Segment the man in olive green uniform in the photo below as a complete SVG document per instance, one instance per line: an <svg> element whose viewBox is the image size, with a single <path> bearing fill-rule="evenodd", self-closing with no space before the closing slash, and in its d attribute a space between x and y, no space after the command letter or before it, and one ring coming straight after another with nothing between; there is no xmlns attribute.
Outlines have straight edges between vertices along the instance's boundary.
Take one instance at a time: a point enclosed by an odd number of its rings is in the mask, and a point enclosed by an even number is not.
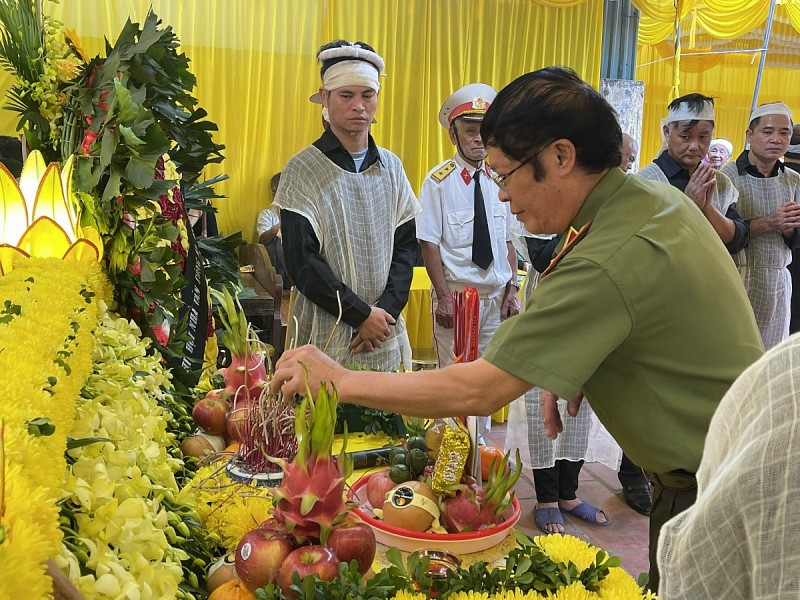
<svg viewBox="0 0 800 600"><path fill-rule="evenodd" d="M490 414L535 385L553 393L543 394L543 414L547 431L554 437L562 426L553 394L570 399L570 414L576 414L582 393L628 456L656 478L651 522L651 587L657 590L658 574L654 558L660 524L692 503L696 493L694 474L699 465L706 431L720 399L737 376L764 351L740 276L709 224L690 200L670 186L623 175L619 170L621 135L612 107L569 69L549 68L519 77L500 92L482 122L482 133L500 190L499 194L530 233L565 233L554 259L522 313L500 325L482 358L471 363L411 374L349 373L309 346L285 353L278 364L272 386L288 393L305 392L305 365L313 389L321 380L335 385L343 401L425 417L466 414Z"/></svg>

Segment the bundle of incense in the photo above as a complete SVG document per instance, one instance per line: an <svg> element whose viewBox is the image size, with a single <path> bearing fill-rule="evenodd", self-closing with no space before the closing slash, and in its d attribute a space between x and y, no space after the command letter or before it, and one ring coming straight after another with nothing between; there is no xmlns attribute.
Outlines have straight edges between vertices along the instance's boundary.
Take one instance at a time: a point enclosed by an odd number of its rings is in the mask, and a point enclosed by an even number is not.
<svg viewBox="0 0 800 600"><path fill-rule="evenodd" d="M462 363L474 361L478 358L478 336L480 301L476 288L465 288L462 292L453 292L453 309L454 343L453 349L454 357L454 363Z"/></svg>

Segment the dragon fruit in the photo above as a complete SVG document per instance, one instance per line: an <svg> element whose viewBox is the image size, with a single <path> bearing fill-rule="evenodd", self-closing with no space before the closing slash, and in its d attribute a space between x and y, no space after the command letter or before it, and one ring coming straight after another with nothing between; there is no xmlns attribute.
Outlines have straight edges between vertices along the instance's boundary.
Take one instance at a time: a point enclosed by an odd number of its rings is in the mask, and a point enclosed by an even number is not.
<svg viewBox="0 0 800 600"><path fill-rule="evenodd" d="M475 484L470 486L464 485L455 486L456 495L444 500L442 514L446 529L452 533L481 530L502 521L504 513L513 502L514 494L512 490L522 472L519 450L517 449L515 458L516 468L512 473L508 468L510 453L506 453L501 461L493 460L490 468L488 482L484 488Z"/></svg>
<svg viewBox="0 0 800 600"><path fill-rule="evenodd" d="M280 465L284 472L282 483L273 494L273 514L278 524L295 537L299 543L318 540L324 545L332 526L344 520L348 513L343 494L346 480L352 473L353 467L352 460L346 453L347 432L345 428L344 443L338 460L334 461L331 454L338 401L338 394L335 389L331 395L323 384L314 400L309 388L295 415L295 428L297 440L297 453L291 462L277 458L269 458L273 462Z"/></svg>
<svg viewBox="0 0 800 600"><path fill-rule="evenodd" d="M258 398L266 384L267 369L265 359L267 352L262 349L267 345L257 340L251 329L237 300L229 292L227 288L223 288L223 294L212 289L212 293L219 303L219 316L223 326L222 343L231 352L231 365L219 370L226 382L226 389L234 396L233 401L234 405L238 400L248 400L252 398Z"/></svg>

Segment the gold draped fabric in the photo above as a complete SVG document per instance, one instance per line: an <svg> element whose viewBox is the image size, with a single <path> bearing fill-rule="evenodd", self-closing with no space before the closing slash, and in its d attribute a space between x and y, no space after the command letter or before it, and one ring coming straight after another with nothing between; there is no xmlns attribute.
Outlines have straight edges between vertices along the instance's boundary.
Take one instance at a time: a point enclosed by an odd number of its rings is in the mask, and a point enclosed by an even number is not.
<svg viewBox="0 0 800 600"><path fill-rule="evenodd" d="M400 155L415 190L429 168L454 152L452 146L436 118L441 103L455 89L469 82L483 81L499 89L523 73L549 65L567 65L595 86L599 83L603 0L309 0L193 0L83 0L52 5L46 2L46 9L78 34L91 56L102 50L102 36L116 36L129 16L140 23L151 4L156 13L178 33L197 79L196 96L220 129L216 139L227 146L225 163L208 168L207 177L225 171L232 178L217 188L229 198L218 202L220 227L226 234L240 229L246 239L254 240L257 214L271 203L269 179L293 155L321 134L321 108L307 100L319 87L319 66L314 56L319 46L333 39L363 40L374 46L387 62L374 133L377 143ZM0 110L0 132L14 134L16 115ZM5 91L11 80L2 73L0 91Z"/></svg>
<svg viewBox="0 0 800 600"><path fill-rule="evenodd" d="M698 26L717 38L730 39L738 37L763 24L768 15L770 0L691 0L677 0L678 12L682 25L691 28ZM673 33L676 14L676 0L632 0L633 4L641 13L639 36L639 44L655 44L664 40ZM790 5L797 16L800 10L796 0L785 0L784 6ZM799 32L800 17L794 21Z"/></svg>

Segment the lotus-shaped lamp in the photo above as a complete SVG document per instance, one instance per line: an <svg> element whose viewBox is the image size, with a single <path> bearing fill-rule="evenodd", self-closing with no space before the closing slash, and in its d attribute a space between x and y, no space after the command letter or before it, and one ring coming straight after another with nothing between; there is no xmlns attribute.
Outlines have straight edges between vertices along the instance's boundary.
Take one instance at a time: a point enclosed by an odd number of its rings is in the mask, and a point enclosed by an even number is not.
<svg viewBox="0 0 800 600"><path fill-rule="evenodd" d="M69 159L60 171L58 163L45 164L42 154L33 150L25 161L19 183L4 166L0 164L0 276L13 270L15 259L22 257L50 257L87 262L97 261L101 258L103 245L98 232L93 228L81 226L72 203L72 179L74 156Z"/></svg>

